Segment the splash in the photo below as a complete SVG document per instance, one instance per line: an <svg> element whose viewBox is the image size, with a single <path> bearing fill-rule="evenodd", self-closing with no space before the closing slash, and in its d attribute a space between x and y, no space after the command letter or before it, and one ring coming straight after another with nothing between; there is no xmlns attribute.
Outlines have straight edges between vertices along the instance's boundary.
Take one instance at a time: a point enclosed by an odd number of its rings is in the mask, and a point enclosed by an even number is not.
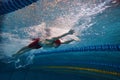
<svg viewBox="0 0 120 80"><path fill-rule="evenodd" d="M49 24L53 24L50 26L48 27L56 27L61 29L68 30L72 28L73 29L76 31L76 36L80 35L78 36L80 36L82 31L86 30L90 27L96 23L91 19L94 19L94 16L101 13L107 8L110 6L105 5L111 1L109 0L107 0L107 1L99 3L98 5L91 4L90 2L86 3L77 3L77 0L75 4L75 2L71 3L71 6L69 7L67 7L67 11L63 13L65 14L58 17L53 21ZM77 6L72 6L75 5Z"/></svg>
<svg viewBox="0 0 120 80"><path fill-rule="evenodd" d="M15 59L14 59L13 63L15 64L15 68L18 68L16 69L27 66L28 65L33 64L33 61L34 57L33 52L31 53L28 54L30 55L25 55L18 57Z"/></svg>

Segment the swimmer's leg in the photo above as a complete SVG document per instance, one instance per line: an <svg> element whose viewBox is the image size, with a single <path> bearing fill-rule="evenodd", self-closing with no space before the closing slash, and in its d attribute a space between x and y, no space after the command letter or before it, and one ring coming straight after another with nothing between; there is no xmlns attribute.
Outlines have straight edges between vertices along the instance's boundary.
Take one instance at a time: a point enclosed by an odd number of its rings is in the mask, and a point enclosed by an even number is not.
<svg viewBox="0 0 120 80"><path fill-rule="evenodd" d="M18 53L11 55L14 57L18 56L22 54L31 50L33 50L27 46L24 47L17 52Z"/></svg>
<svg viewBox="0 0 120 80"><path fill-rule="evenodd" d="M15 54L18 54L22 52L25 52L23 51L28 49L28 47L26 46L22 48Z"/></svg>

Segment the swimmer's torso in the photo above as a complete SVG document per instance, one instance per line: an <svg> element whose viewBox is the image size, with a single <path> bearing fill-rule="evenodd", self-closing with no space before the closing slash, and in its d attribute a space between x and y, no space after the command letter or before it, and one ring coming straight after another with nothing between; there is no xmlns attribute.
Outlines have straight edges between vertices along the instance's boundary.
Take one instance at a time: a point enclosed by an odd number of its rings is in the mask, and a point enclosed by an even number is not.
<svg viewBox="0 0 120 80"><path fill-rule="evenodd" d="M38 44L43 47L47 48L48 46L48 48L51 47L55 47L53 45L53 41L52 41L45 39L46 40L39 41L39 43Z"/></svg>

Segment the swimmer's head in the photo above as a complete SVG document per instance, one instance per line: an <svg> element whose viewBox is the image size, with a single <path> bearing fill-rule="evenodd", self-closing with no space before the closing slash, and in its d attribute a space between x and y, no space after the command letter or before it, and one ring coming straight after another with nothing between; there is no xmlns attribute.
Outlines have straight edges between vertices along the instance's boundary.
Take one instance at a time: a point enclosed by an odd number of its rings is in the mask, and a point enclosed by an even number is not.
<svg viewBox="0 0 120 80"><path fill-rule="evenodd" d="M57 47L56 48L60 46L61 42L60 40L55 40L53 44L55 46L53 47Z"/></svg>

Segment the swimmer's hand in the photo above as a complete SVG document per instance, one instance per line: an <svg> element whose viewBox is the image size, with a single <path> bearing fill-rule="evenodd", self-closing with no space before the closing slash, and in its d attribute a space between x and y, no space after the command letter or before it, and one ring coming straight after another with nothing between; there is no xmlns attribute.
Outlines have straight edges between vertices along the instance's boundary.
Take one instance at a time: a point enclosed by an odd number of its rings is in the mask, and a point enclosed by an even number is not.
<svg viewBox="0 0 120 80"><path fill-rule="evenodd" d="M75 31L71 29L68 33L69 34L73 35L71 34L75 33Z"/></svg>

